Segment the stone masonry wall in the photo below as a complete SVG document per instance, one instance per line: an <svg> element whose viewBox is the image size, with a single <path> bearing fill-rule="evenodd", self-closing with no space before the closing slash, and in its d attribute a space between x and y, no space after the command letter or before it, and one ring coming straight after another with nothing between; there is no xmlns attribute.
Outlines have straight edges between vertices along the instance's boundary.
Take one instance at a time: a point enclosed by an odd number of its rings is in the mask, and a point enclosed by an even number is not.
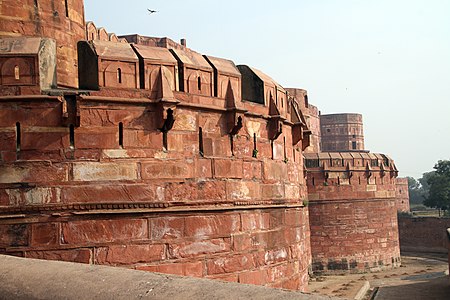
<svg viewBox="0 0 450 300"><path fill-rule="evenodd" d="M243 129L230 140L223 107L226 100L174 92L180 102L177 107L173 128L165 134L158 130L158 106L146 97L118 98L92 95L76 97L76 104L71 104L71 96L1 97L0 105L0 252L19 256L124 266L132 268L302 290L306 289L311 258L309 240L308 210L303 204L307 196L300 147L292 145L290 123L283 124L282 134L272 142L267 137L267 120L262 114L252 113L244 116ZM64 112L73 110L79 118L79 124L75 126ZM258 151L254 156L255 138ZM114 90L110 89L106 93L114 95ZM255 108L264 111L264 107L260 105ZM246 104L250 110L253 104Z"/></svg>
<svg viewBox="0 0 450 300"><path fill-rule="evenodd" d="M399 230L400 246L402 251L425 252L433 252L448 253L448 239L446 231L450 226L450 218L426 217L414 217L399 215Z"/></svg>
<svg viewBox="0 0 450 300"><path fill-rule="evenodd" d="M4 0L0 2L0 37L5 36L16 37L14 36L43 37L52 38L56 40L57 58L57 80L59 85L75 88L78 88L77 71L77 41L85 39L84 4L82 0L55 1L25 0Z"/></svg>
<svg viewBox="0 0 450 300"><path fill-rule="evenodd" d="M408 212L410 211L409 198L408 186L408 182L407 178L396 178L396 194L397 206L397 210L401 212Z"/></svg>
<svg viewBox="0 0 450 300"><path fill-rule="evenodd" d="M341 153L339 158L338 153L305 154L308 168L307 182L309 199L311 238L311 247L314 271L329 273L338 272L356 272L375 271L385 268L392 268L400 265L400 254L398 233L397 212L395 193L395 172L379 171L383 169L393 168L393 162L382 161L377 159L367 159L355 158L356 154ZM371 157L383 157L377 154ZM313 157L322 157L317 160ZM331 160L325 157L333 157Z"/></svg>

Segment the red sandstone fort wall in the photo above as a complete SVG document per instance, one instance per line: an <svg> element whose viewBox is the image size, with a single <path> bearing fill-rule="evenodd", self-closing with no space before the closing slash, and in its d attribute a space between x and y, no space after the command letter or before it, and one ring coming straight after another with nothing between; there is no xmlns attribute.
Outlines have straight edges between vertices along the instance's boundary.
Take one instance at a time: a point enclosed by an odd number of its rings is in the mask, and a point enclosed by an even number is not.
<svg viewBox="0 0 450 300"><path fill-rule="evenodd" d="M302 290L306 290L310 260L308 209L302 205L307 198L300 144L293 145L290 122L282 123L282 133L274 140L269 139L267 106L248 103L241 104L252 113L242 115L244 121L241 131L230 138L224 99L172 91L179 102L174 108L175 122L170 131L163 133L158 129L161 119L159 105L142 96L129 99L106 97L102 94L114 95L116 90L109 88L87 96L67 96L3 97L0 102L0 154L0 205L2 216L0 223L0 252L8 254L29 257L125 266L145 270L204 277ZM142 93L138 90L132 90L136 96Z"/></svg>
<svg viewBox="0 0 450 300"><path fill-rule="evenodd" d="M389 162L380 155L361 153L321 153L317 154L305 154L308 171L307 180L310 215L312 257L313 261L313 270L320 272L353 272L370 271L394 267L400 265L400 253L397 226L397 209L395 195L395 171L390 172L380 171L380 167L386 169L394 163Z"/></svg>
<svg viewBox="0 0 450 300"><path fill-rule="evenodd" d="M396 194L397 210L401 212L409 212L410 210L409 199L408 182L407 178L396 178Z"/></svg>
<svg viewBox="0 0 450 300"><path fill-rule="evenodd" d="M11 36L46 37L56 39L58 85L77 88L78 87L77 72L77 41L85 39L84 4L82 0L57 1L5 0L0 2L0 37Z"/></svg>
<svg viewBox="0 0 450 300"><path fill-rule="evenodd" d="M424 252L431 252L448 253L448 239L446 230L450 227L450 218L426 217L413 217L400 215L399 218L399 232L401 251Z"/></svg>

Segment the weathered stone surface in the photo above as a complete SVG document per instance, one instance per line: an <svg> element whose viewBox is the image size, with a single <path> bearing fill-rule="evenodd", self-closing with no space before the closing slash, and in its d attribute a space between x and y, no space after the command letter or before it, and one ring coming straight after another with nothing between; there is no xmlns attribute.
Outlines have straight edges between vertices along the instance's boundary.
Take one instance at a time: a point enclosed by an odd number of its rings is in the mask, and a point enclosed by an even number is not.
<svg viewBox="0 0 450 300"><path fill-rule="evenodd" d="M20 163L22 164L12 165L7 164L3 165L0 165L0 183L15 183L38 182L50 182L54 181L59 182L63 182L67 181L68 177L68 165L64 164L33 163Z"/></svg>
<svg viewBox="0 0 450 300"><path fill-rule="evenodd" d="M142 175L141 175L143 179L165 179L186 178L190 178L194 175L193 168L194 164L190 162L185 163L181 162L153 162L149 163L142 163L141 166L142 171Z"/></svg>
<svg viewBox="0 0 450 300"><path fill-rule="evenodd" d="M38 251L27 251L25 255L28 258L42 259L49 260L66 261L70 262L87 263L85 264L91 263L92 257L91 250L87 249L73 249L69 250L60 250Z"/></svg>
<svg viewBox="0 0 450 300"><path fill-rule="evenodd" d="M95 262L99 264L114 264L112 265L122 264L126 265L138 263L147 263L155 261L159 261L165 259L165 246L161 244L146 244L142 245L114 245L100 248L96 249L95 254Z"/></svg>
<svg viewBox="0 0 450 300"><path fill-rule="evenodd" d="M126 180L137 180L137 165L132 163L106 163L86 162L83 163L75 163L73 166L73 179L76 181L103 181Z"/></svg>
<svg viewBox="0 0 450 300"><path fill-rule="evenodd" d="M124 220L118 219L112 220L101 220L79 221L74 221L62 224L62 235L61 239L64 244L79 244L112 242L123 241L143 240L148 238L148 229L147 220L143 219L132 219Z"/></svg>

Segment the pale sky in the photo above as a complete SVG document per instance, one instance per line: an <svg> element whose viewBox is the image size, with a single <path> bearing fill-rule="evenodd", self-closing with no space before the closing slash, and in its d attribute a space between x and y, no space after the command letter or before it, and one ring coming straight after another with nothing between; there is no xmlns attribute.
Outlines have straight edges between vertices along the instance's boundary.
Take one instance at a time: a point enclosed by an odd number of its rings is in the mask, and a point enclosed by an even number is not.
<svg viewBox="0 0 450 300"><path fill-rule="evenodd" d="M285 87L295 87L307 89L310 103L317 105L323 114L347 112L363 114L366 150L387 154L395 160L401 176L421 177L422 173L430 171L439 159L450 159L450 0L281 0L277 1L255 0L229 0L223 1L189 0L137 0L133 1L105 0L85 0L86 19L118 35L136 33L149 36L168 37L175 41L186 37L187 46L200 53L231 59L237 64L250 65L266 73ZM159 11L150 15L146 8Z"/></svg>

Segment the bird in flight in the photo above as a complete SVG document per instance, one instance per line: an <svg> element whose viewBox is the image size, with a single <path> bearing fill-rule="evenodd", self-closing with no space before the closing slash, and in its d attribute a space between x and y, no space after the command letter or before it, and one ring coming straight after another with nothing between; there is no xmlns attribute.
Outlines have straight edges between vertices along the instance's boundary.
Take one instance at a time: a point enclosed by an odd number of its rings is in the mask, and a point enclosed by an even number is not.
<svg viewBox="0 0 450 300"><path fill-rule="evenodd" d="M150 14L156 13L158 11L155 10L147 9Z"/></svg>

